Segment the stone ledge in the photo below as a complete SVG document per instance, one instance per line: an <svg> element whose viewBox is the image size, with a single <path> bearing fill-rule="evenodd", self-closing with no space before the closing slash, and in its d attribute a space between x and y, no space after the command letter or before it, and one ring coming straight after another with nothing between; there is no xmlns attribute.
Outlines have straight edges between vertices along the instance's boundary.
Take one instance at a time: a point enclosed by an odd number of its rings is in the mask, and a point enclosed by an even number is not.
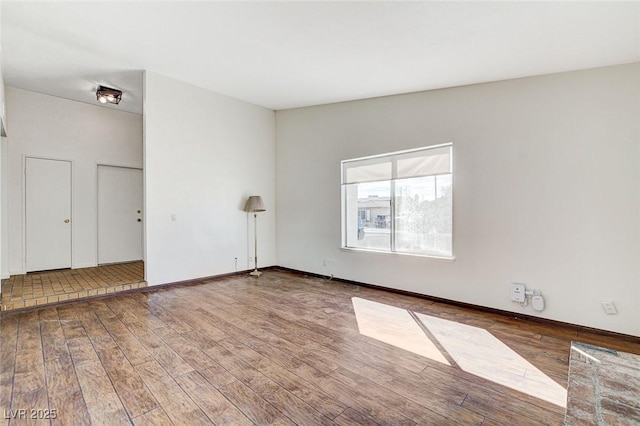
<svg viewBox="0 0 640 426"><path fill-rule="evenodd" d="M640 425L640 355L616 351L596 346L574 341L571 346L567 401L567 408L565 418L565 425Z"/></svg>

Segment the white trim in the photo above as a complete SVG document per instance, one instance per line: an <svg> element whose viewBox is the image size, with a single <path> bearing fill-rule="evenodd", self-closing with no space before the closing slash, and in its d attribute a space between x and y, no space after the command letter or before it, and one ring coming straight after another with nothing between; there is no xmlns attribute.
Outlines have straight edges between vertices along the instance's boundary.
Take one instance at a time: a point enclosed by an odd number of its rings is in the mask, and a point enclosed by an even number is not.
<svg viewBox="0 0 640 426"><path fill-rule="evenodd" d="M384 250L366 249L368 248L347 247L343 246L339 248L342 251L349 252L353 252L367 254L402 256L431 259L438 261L455 261L457 257L453 256L450 257L415 253L399 252L393 252Z"/></svg>
<svg viewBox="0 0 640 426"><path fill-rule="evenodd" d="M79 264L72 264L71 270L72 269L76 269L87 268L95 267L99 266L95 263L81 263Z"/></svg>

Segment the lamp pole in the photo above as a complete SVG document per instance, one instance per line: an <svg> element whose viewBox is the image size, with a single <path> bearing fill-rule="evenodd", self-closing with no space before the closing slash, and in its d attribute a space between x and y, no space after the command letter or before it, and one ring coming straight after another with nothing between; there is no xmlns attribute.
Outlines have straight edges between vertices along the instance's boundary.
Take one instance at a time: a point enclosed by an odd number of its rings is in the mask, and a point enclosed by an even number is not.
<svg viewBox="0 0 640 426"><path fill-rule="evenodd" d="M253 270L249 275L258 277L262 274L259 270L258 272L257 263L257 214L258 213L254 212L254 263L255 267L254 272Z"/></svg>

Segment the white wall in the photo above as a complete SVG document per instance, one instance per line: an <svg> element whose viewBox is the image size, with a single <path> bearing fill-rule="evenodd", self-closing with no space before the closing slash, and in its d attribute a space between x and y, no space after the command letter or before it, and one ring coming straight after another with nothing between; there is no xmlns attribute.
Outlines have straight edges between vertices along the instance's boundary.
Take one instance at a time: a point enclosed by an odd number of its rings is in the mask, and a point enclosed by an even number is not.
<svg viewBox="0 0 640 426"><path fill-rule="evenodd" d="M24 183L24 160L27 156L68 160L72 161L72 268L95 266L97 261L97 164L105 164L136 167L142 167L142 117L139 115L36 93L8 86L6 91L7 99L7 121L12 123L8 139L8 200L10 263L11 275L24 273L23 253L24 205L23 197Z"/></svg>
<svg viewBox="0 0 640 426"><path fill-rule="evenodd" d="M0 279L4 279L9 278L9 238L8 205L7 201L8 195L8 142L6 137L0 137Z"/></svg>
<svg viewBox="0 0 640 426"><path fill-rule="evenodd" d="M3 64L1 49L2 45L1 34L0 30L0 133L5 133L7 125L6 120L6 109L5 88L3 75L2 62ZM0 4L0 21L1 23L2 8L2 4Z"/></svg>
<svg viewBox="0 0 640 426"><path fill-rule="evenodd" d="M627 65L322 106L276 112L277 133L278 265L459 301L640 336L640 127L640 64ZM454 262L396 255L340 251L340 160L435 144L454 142ZM507 297L510 282L522 282L543 292L548 307L541 313L512 304ZM600 307L600 300L614 300L620 314L607 317ZM324 267L323 258L336 260Z"/></svg>
<svg viewBox="0 0 640 426"><path fill-rule="evenodd" d="M273 111L214 93L152 72L146 72L144 111L146 222L146 280L151 285L180 281L232 272L236 270L234 258L238 258L237 270L249 269L249 257L253 255L253 218L242 210L249 195L262 195L268 210L258 216L259 247L259 266L275 265L275 119Z"/></svg>
<svg viewBox="0 0 640 426"><path fill-rule="evenodd" d="M6 106L5 87L1 64L2 64L1 53L0 56L0 133L3 137L6 133L7 128L6 115Z"/></svg>
<svg viewBox="0 0 640 426"><path fill-rule="evenodd" d="M7 124L5 111L6 111L5 89L2 65L2 55L0 50L0 144L0 279L8 278L9 274L8 253L8 224L7 220L8 216L6 211L7 205L6 201L7 197L6 187L7 177L7 142L5 137ZM0 15L1 17L2 6L0 4ZM1 36L0 38L0 49L2 47Z"/></svg>

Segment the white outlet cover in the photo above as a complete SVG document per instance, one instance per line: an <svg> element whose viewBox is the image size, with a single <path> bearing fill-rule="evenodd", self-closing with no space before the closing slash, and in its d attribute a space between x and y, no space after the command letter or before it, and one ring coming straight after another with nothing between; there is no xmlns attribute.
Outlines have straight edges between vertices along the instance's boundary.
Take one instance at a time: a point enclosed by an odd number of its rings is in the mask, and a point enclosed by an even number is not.
<svg viewBox="0 0 640 426"><path fill-rule="evenodd" d="M615 305L613 301L603 301L602 300L601 305L604 311L607 315L613 315L617 314L617 310Z"/></svg>

